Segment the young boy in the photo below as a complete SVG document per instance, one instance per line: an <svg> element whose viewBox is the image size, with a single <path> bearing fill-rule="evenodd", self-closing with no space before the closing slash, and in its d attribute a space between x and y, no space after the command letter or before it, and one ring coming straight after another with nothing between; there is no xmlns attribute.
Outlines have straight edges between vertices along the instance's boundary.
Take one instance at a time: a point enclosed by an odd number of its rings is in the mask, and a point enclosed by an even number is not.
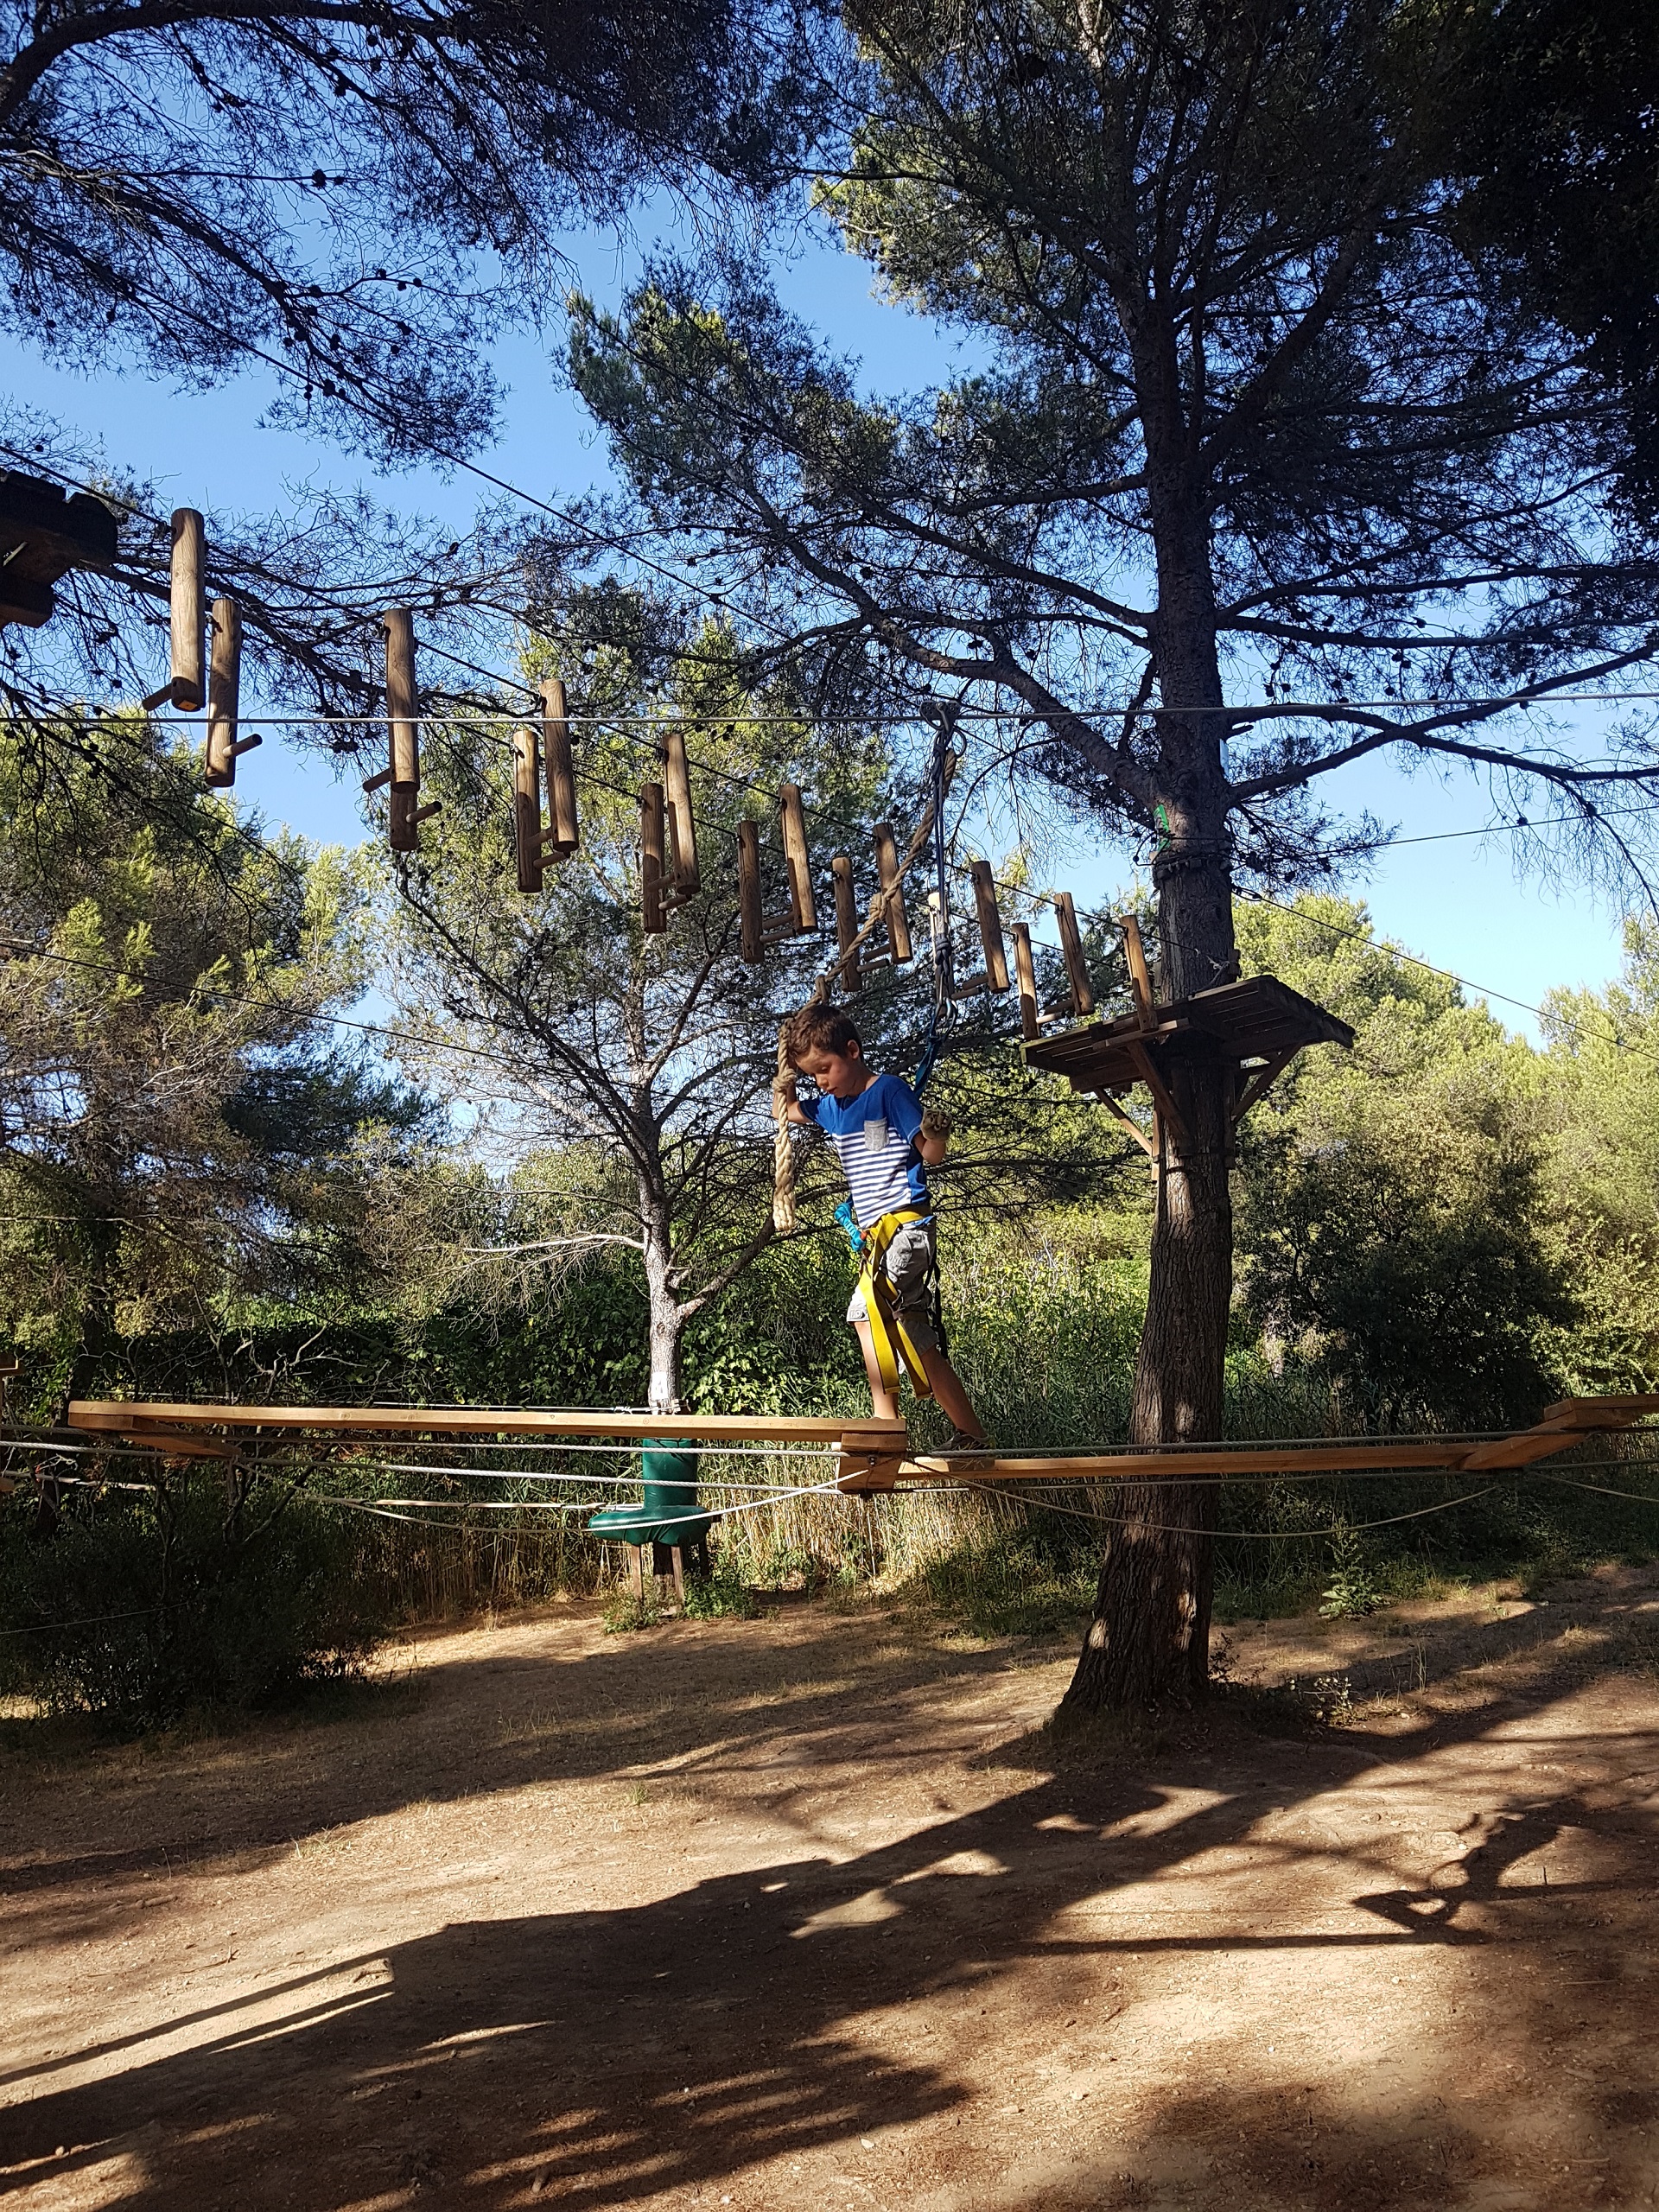
<svg viewBox="0 0 1659 2212"><path fill-rule="evenodd" d="M804 1106L796 1094L794 1074L779 1075L777 1090L792 1124L823 1128L839 1154L867 1252L883 1217L899 1211L920 1212L924 1218L893 1226L878 1262L897 1323L918 1357L932 1394L956 1432L953 1446L983 1446L983 1431L933 1327L931 1293L936 1273L936 1239L925 1169L944 1161L950 1122L935 1111L925 1115L912 1087L893 1074L878 1074L866 1063L856 1027L844 1010L818 1004L797 1012L785 1026L785 1051L793 1070L816 1083L818 1095ZM884 1380L861 1284L847 1309L862 1350L876 1417L898 1418L897 1389Z"/></svg>

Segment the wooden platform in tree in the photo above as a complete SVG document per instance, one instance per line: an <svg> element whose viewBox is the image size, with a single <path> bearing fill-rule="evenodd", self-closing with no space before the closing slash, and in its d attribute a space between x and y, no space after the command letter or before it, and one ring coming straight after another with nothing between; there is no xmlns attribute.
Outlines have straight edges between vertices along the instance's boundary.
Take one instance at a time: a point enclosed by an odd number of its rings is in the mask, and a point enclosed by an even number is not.
<svg viewBox="0 0 1659 2212"><path fill-rule="evenodd" d="M1271 976L1249 976L1150 1010L1151 1019L1135 1014L1087 1025L1025 1046L1027 1063L1068 1077L1075 1090L1094 1093L1127 1089L1143 1078L1142 1056L1151 1049L1160 1056L1170 1049L1213 1052L1240 1064L1251 1060L1282 1063L1307 1046L1327 1041L1351 1047L1355 1035L1349 1025Z"/></svg>
<svg viewBox="0 0 1659 2212"><path fill-rule="evenodd" d="M85 493L68 496L54 483L15 471L0 471L0 627L10 621L37 627L49 619L55 607L52 586L72 568L106 569L114 560L117 549L117 517L104 502Z"/></svg>

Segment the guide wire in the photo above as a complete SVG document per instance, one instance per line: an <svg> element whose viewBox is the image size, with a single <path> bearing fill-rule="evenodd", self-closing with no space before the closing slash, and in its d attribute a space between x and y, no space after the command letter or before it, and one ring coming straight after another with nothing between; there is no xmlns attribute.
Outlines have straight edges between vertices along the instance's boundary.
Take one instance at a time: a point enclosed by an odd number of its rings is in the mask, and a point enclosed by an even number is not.
<svg viewBox="0 0 1659 2212"><path fill-rule="evenodd" d="M1211 1537L1216 1539L1266 1540L1330 1537L1330 1526L1300 1529L1252 1530L1171 1526L1147 1522L1138 1516L1099 1514L1046 1501L1030 1502L1016 1497L1014 1502L1027 1504L1029 1510L1057 1512L1102 1525L1134 1525L1150 1533ZM1347 1526L1357 1531L1389 1526L1444 1512L1484 1497L1502 1485L1495 1482L1473 1493L1405 1513ZM1000 1486L974 1483L969 1478L961 1485L992 1495L1005 1495Z"/></svg>

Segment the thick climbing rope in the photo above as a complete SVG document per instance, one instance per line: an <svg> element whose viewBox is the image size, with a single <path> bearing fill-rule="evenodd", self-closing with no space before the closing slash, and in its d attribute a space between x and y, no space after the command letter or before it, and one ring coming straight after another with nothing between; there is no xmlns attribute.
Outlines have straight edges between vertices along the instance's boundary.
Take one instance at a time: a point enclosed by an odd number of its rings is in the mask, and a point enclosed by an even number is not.
<svg viewBox="0 0 1659 2212"><path fill-rule="evenodd" d="M930 774L936 887L929 906L933 983L928 1039L912 1087L920 1097L937 1063L942 1027L948 1024L952 1006L948 894L948 844L944 820L945 772L955 716L950 710L938 717Z"/></svg>

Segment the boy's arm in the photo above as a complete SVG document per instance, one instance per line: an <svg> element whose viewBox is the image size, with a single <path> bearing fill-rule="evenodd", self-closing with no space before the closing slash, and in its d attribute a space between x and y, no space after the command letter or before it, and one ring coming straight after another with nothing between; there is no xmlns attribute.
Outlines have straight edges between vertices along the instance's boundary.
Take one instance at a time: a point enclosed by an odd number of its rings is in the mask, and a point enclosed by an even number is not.
<svg viewBox="0 0 1659 2212"><path fill-rule="evenodd" d="M887 1109L901 1136L913 1144L924 1166L933 1166L942 1163L945 1156L951 1126L948 1115L938 1108L924 1109L913 1090L902 1078L893 1077Z"/></svg>

